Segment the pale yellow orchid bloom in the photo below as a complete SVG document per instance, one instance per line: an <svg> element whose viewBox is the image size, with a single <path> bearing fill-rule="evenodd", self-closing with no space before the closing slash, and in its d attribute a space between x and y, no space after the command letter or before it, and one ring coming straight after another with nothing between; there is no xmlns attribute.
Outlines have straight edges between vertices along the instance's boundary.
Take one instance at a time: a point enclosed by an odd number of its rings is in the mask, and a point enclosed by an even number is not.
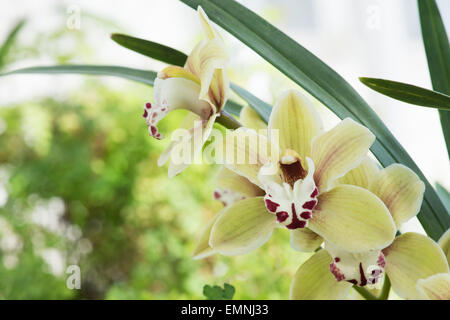
<svg viewBox="0 0 450 320"><path fill-rule="evenodd" d="M154 104L146 103L144 107L144 117L148 126L149 134L157 139L163 138L157 127L158 122L171 111L177 109L186 109L190 112L182 126L188 134L170 144L160 157L157 164L160 166L167 162L178 146L185 144L194 145L190 148L191 156L182 163L171 161L169 165L169 176L171 177L183 171L193 160L196 154L201 151L203 145L209 137L213 124L227 101L229 89L229 83L225 68L228 60L228 56L222 39L212 25L202 8L198 6L198 13L205 38L195 47L189 56L184 67L168 66L159 72L154 84Z"/></svg>
<svg viewBox="0 0 450 320"><path fill-rule="evenodd" d="M405 233L394 240L392 244L381 250L373 250L356 254L344 250L326 242L320 258L317 253L310 258L311 262L307 262L300 267L295 276L291 288L291 299L320 299L324 298L343 299L349 292L350 287L348 283L361 285L372 284L378 281L385 272L389 277L394 291L401 297L408 299L441 298L448 297L449 279L449 267L442 249L432 240L425 236L415 233ZM373 160L366 158L360 165L338 180L337 184L341 183L357 185L368 189L379 197L385 204L389 210L398 228L406 221L417 215L421 206L425 185L413 171L402 165L394 164L384 169L380 170ZM320 277L319 273L307 266L316 262L318 270L329 269L334 277ZM340 288L341 290L330 291L324 296L322 291L318 290L321 286L326 287ZM316 278L315 288L304 284L305 278Z"/></svg>
<svg viewBox="0 0 450 320"><path fill-rule="evenodd" d="M274 228L284 226L291 231L291 242L296 249L300 247L314 250L325 240L341 248L356 253L382 249L392 243L395 235L395 224L387 208L381 200L369 191L361 187L346 185L333 186L333 182L360 164L363 160L375 138L369 130L350 119L346 119L327 132L323 132L321 120L311 102L303 95L295 91L288 91L279 99L271 114L268 127L268 139L275 129L279 131L279 150L274 158L263 153L252 145L241 146L235 145L236 154L245 154L247 159L255 158L257 163L226 163L227 171L227 183L225 189L223 179L218 179L218 184L224 189L232 190L245 198L225 207L214 219L203 232L194 254L198 258L216 252L227 255L243 254L262 246L270 237ZM259 130L263 124L256 119L255 114L244 108L241 123ZM233 130L232 136L257 135L257 133L248 129ZM279 168L277 172L270 173L267 168L275 165ZM271 144L267 149L278 148ZM219 191L218 198L223 197Z"/></svg>

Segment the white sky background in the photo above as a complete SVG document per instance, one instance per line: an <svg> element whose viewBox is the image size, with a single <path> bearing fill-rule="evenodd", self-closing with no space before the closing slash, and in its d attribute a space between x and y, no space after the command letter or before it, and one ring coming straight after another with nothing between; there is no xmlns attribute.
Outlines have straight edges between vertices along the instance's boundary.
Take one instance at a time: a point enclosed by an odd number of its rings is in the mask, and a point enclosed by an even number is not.
<svg viewBox="0 0 450 320"><path fill-rule="evenodd" d="M243 0L242 3L263 16L326 62L352 84L363 97L376 111L417 163L432 183L438 181L450 190L450 168L437 111L430 109L407 105L376 93L359 83L358 76L386 78L431 88L425 55L422 42L416 0ZM92 47L96 52L92 60L76 60L72 63L112 64L159 70L163 64L151 60L120 47L109 39L110 32L121 32L163 43L188 53L200 36L200 29L195 12L181 2L174 0L93 0L73 1L51 0L43 1L21 0L8 1L0 0L0 40L4 37L13 24L21 17L27 17L29 21L20 37L21 43L32 42L36 32L62 30L68 34L80 31L67 29L65 12L70 6L77 5L81 10L81 31L87 33ZM296 87L252 51L223 31L224 36L232 54L230 77L264 100L271 103L286 87ZM20 75L0 79L0 105L51 95L63 96L67 90L76 90L83 78L75 75L62 76ZM50 56L44 56L38 60L18 61L12 68L55 63ZM438 4L449 34L450 24L450 1L440 0ZM120 27L106 26L89 18L88 14L100 16L115 22ZM125 80L105 79L112 86L130 85ZM68 50L74 43L59 43L61 50ZM143 103L150 97L142 97ZM137 106L137 112L141 112L141 106Z"/></svg>

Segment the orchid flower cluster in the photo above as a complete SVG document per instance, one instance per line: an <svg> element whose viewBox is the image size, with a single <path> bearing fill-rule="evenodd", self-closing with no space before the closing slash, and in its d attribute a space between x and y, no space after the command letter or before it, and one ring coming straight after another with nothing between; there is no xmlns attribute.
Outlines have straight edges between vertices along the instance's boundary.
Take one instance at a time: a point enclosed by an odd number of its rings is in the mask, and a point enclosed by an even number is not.
<svg viewBox="0 0 450 320"><path fill-rule="evenodd" d="M214 197L225 205L207 224L201 234L193 254L194 258L203 258L213 254L234 255L244 254L257 249L269 240L275 228L286 228L290 234L290 245L296 251L312 253L311 257L299 267L292 281L290 295L291 299L345 299L353 287L365 287L370 289L388 280L398 296L408 299L450 299L450 232L446 232L438 243L423 235L411 232L400 234L399 230L404 223L417 215L421 207L425 185L413 171L401 164L393 164L383 169L370 157L369 150L376 138L367 128L347 117L329 131L324 131L322 121L313 103L302 93L290 90L281 95L272 109L268 125L249 105L241 110L240 121L243 126L231 132L231 149L255 162L225 162L217 177ZM151 137L162 139L157 123L173 109L186 109L190 112L181 126L189 133L171 143L158 160L158 165L162 165L170 159L168 176L173 177L188 167L190 162L179 163L172 160L178 146L190 145L191 159L201 151L211 132L214 123L221 114L228 97L229 81L225 70L228 58L224 42L200 7L198 11L205 38L191 52L184 67L168 66L159 73L155 82L153 103L147 103L144 108L144 115ZM265 144L263 150L250 144L240 145L236 142L249 136L256 137ZM263 151L271 150L270 155ZM277 139L272 139L275 132Z"/></svg>

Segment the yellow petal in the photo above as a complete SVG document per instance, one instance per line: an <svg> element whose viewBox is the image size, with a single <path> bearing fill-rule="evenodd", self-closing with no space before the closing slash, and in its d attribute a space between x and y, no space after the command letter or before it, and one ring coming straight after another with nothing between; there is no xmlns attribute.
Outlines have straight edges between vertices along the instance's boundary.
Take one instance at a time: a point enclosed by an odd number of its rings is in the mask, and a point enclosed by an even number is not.
<svg viewBox="0 0 450 320"><path fill-rule="evenodd" d="M216 118L217 118L218 114L213 114L208 120L196 121L192 130L185 131L171 151L171 159L169 164L168 173L169 177L171 178L185 170L194 160L197 155L201 152L203 146L210 134Z"/></svg>
<svg viewBox="0 0 450 320"><path fill-rule="evenodd" d="M198 77L200 81L201 88L199 92L199 98L208 102L215 106L217 111L221 109L225 103L229 92L229 81L224 69L228 61L228 56L222 41L216 38L211 40L200 42L194 49L189 56L186 62L185 68Z"/></svg>
<svg viewBox="0 0 450 320"><path fill-rule="evenodd" d="M429 277L425 279L421 279L417 281L416 288L421 295L421 297L425 299L436 300L450 300L450 273L440 273Z"/></svg>
<svg viewBox="0 0 450 320"><path fill-rule="evenodd" d="M198 115L203 119L209 119L214 110L209 103L198 99L198 95L200 91L200 87L196 82L182 77L162 78L158 76L155 81L154 92L154 102L149 109L145 108L146 121L149 128L149 134L157 138L159 133L157 129L157 125L170 111L177 109L186 109Z"/></svg>
<svg viewBox="0 0 450 320"><path fill-rule="evenodd" d="M331 256L327 252L326 250L320 250L300 266L294 277L290 290L290 298L294 300L337 300L344 299L349 292L352 285L346 281L337 282L330 271Z"/></svg>
<svg viewBox="0 0 450 320"><path fill-rule="evenodd" d="M200 80L198 77L188 70L184 68L177 66L168 66L158 73L158 78L162 79L173 78L182 78L193 81L199 85L200 85Z"/></svg>
<svg viewBox="0 0 450 320"><path fill-rule="evenodd" d="M399 164L393 164L379 172L370 183L369 190L376 194L387 206L398 228L400 228L401 224L415 216L419 211L422 203L425 186L418 176L410 169L403 165Z"/></svg>
<svg viewBox="0 0 450 320"><path fill-rule="evenodd" d="M206 38L211 40L218 36L217 32L212 25L208 17L204 11L201 7L202 6L198 6L197 10L202 28L203 31Z"/></svg>
<svg viewBox="0 0 450 320"><path fill-rule="evenodd" d="M216 179L216 184L218 188L222 189L231 190L235 192L239 193L247 197L263 196L266 193L256 185L252 183L246 178L230 170L225 167L222 167L219 172Z"/></svg>
<svg viewBox="0 0 450 320"><path fill-rule="evenodd" d="M255 197L242 200L225 209L225 212L218 219L212 228L210 240L210 246L219 253L226 255L234 255L247 253L263 245L270 237L276 225L276 218L268 212L265 207L263 197Z"/></svg>
<svg viewBox="0 0 450 320"><path fill-rule="evenodd" d="M278 156L277 150L272 150L270 145L265 136L259 135L253 130L242 127L229 133L226 136L226 149L224 163L227 168L247 178L251 182L261 187L262 186L258 178L258 173L261 167L268 162L274 157Z"/></svg>
<svg viewBox="0 0 450 320"><path fill-rule="evenodd" d="M311 101L305 96L297 91L291 90L284 93L278 100L271 113L268 126L270 135L272 130L279 130L279 144L280 150L291 149L296 151L301 157L304 163L307 157L309 157L311 152L311 142L314 137L321 133L323 128L321 119Z"/></svg>
<svg viewBox="0 0 450 320"><path fill-rule="evenodd" d="M360 165L346 173L343 177L337 180L338 184L347 184L359 186L368 189L369 183L380 170L378 166L375 161L366 156Z"/></svg>
<svg viewBox="0 0 450 320"><path fill-rule="evenodd" d="M258 114L254 109L248 106L246 106L241 110L240 115L240 120L243 126L252 129L256 130L259 134L267 135L267 125Z"/></svg>
<svg viewBox="0 0 450 320"><path fill-rule="evenodd" d="M343 176L349 171L359 165L364 159L367 154L370 147L375 140L375 136L365 127L348 118L347 118L332 129L315 138L312 143L311 157L315 164L315 178L316 184L321 192L325 191L329 188L329 184L334 180Z"/></svg>
<svg viewBox="0 0 450 320"><path fill-rule="evenodd" d="M322 244L323 240L321 236L320 236L314 232L307 228L299 228L291 231L290 242L292 248L298 251L305 252L312 252L318 248Z"/></svg>
<svg viewBox="0 0 450 320"><path fill-rule="evenodd" d="M392 242L395 236L396 230L394 222L386 207L381 200L372 193L367 190L360 187L348 185L340 185L325 193L319 195L317 204L313 211L312 217L309 221L309 228L320 235L326 240L343 249L352 252L362 252L384 248Z"/></svg>
<svg viewBox="0 0 450 320"><path fill-rule="evenodd" d="M416 284L419 279L424 279L438 273L446 273L450 271L444 254L438 244L426 236L410 232L397 237L393 243L383 251L386 262L386 271L391 281L393 290L400 296L407 299L419 299L420 295L416 288Z"/></svg>
<svg viewBox="0 0 450 320"><path fill-rule="evenodd" d="M173 149L179 142L178 140L172 140L170 143L162 153L159 158L157 163L159 167L160 166L164 165L169 159L171 153ZM194 127L195 120L196 121L201 121L200 117L196 114L189 112L187 116L185 118L180 126L180 129L186 129L188 130Z"/></svg>
<svg viewBox="0 0 450 320"><path fill-rule="evenodd" d="M213 217L210 220L201 232L199 237L195 248L191 256L195 259L201 259L209 256L215 253L215 252L211 246L209 245L209 241L212 227L217 220L220 215L223 214L224 210L223 209L219 212Z"/></svg>
<svg viewBox="0 0 450 320"><path fill-rule="evenodd" d="M438 242L439 245L442 249L447 258L447 260L450 266L450 229L448 229L441 237Z"/></svg>

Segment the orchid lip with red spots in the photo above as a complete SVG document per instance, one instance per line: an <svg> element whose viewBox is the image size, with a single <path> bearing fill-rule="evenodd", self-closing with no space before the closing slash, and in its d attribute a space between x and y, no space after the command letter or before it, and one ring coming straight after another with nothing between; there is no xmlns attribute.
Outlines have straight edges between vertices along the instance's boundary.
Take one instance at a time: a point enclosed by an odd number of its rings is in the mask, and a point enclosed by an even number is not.
<svg viewBox="0 0 450 320"><path fill-rule="evenodd" d="M278 223L283 225L290 230L306 227L313 214L312 211L317 204L317 197L319 192L314 182L314 164L311 159L307 158L308 164L308 172L303 168L300 160L297 154L292 150L288 150L284 152L289 155L281 158L280 165L282 171L283 181L280 183L276 181L276 176L272 176L263 175L264 169L261 169L259 176L261 181L265 187L266 195L264 199L267 210L276 215Z"/></svg>

